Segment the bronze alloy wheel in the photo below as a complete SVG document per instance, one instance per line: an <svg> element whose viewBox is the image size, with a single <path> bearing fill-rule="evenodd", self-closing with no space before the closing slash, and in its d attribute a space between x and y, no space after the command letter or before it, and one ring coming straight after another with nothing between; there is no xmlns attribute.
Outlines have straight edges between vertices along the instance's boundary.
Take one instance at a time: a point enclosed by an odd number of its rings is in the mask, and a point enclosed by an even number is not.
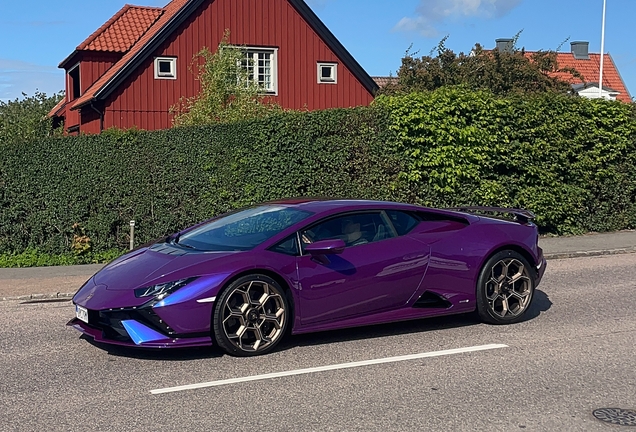
<svg viewBox="0 0 636 432"><path fill-rule="evenodd" d="M482 269L477 286L477 307L479 315L484 321L495 324L515 323L521 320L529 308L534 294L534 279L533 274L534 270L523 256L513 251L503 251L496 254L488 260Z"/></svg>
<svg viewBox="0 0 636 432"><path fill-rule="evenodd" d="M288 323L289 307L284 292L278 283L265 275L249 275L234 281L221 295L215 307L214 321L214 332L218 345L230 354L240 356L258 355L272 350L284 334Z"/></svg>

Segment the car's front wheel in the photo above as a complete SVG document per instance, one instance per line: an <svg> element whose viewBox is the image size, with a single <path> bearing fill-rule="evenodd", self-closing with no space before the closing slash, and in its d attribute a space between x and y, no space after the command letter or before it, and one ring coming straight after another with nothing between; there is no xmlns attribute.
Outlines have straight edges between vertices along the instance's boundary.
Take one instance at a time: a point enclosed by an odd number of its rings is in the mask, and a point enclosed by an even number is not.
<svg viewBox="0 0 636 432"><path fill-rule="evenodd" d="M493 324L509 324L521 321L529 308L534 294L535 286L533 274L533 269L525 258L520 254L511 250L504 250L493 255L483 266L477 284L477 312L483 321Z"/></svg>
<svg viewBox="0 0 636 432"><path fill-rule="evenodd" d="M284 335L289 321L289 306L283 289L276 281L266 275L255 274L241 277L230 284L217 299L214 310L213 321L213 328L214 336L218 345L229 354L237 356L250 356L262 354L269 352L278 344Z"/></svg>

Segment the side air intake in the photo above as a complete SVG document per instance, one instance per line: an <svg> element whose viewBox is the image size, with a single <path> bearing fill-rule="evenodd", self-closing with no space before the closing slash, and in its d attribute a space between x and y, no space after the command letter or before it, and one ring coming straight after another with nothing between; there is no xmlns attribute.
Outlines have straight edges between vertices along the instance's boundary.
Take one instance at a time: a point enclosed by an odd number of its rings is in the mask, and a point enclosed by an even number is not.
<svg viewBox="0 0 636 432"><path fill-rule="evenodd" d="M451 307L452 305L449 301L440 295L429 291L425 291L422 295L415 303L413 307L416 308L433 308L446 309Z"/></svg>

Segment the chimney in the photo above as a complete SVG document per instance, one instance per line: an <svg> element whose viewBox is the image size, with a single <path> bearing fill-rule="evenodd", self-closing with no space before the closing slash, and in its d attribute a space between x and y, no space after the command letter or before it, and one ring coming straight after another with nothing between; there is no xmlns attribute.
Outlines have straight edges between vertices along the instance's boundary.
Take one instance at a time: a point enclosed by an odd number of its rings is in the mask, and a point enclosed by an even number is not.
<svg viewBox="0 0 636 432"><path fill-rule="evenodd" d="M496 39L496 49L501 52L513 53L514 44L514 40L511 38L499 38L501 39Z"/></svg>
<svg viewBox="0 0 636 432"><path fill-rule="evenodd" d="M574 56L575 59L588 60L589 58L589 42L583 41L576 41L571 43L571 52Z"/></svg>

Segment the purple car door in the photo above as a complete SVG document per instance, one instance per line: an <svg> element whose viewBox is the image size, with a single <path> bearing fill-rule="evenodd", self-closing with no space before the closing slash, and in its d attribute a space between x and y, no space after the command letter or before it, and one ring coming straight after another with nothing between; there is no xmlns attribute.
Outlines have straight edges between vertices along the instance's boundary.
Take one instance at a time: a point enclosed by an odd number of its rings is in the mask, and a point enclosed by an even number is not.
<svg viewBox="0 0 636 432"><path fill-rule="evenodd" d="M431 250L426 244L405 236L401 236L384 211L340 215L321 222L301 232L301 241L304 249L313 244L326 244L327 240L338 239L343 247L336 252L328 250L324 255L306 252L298 258L298 272L301 289L300 296L303 325L337 320L384 311L404 306L415 292L420 284L426 271Z"/></svg>

